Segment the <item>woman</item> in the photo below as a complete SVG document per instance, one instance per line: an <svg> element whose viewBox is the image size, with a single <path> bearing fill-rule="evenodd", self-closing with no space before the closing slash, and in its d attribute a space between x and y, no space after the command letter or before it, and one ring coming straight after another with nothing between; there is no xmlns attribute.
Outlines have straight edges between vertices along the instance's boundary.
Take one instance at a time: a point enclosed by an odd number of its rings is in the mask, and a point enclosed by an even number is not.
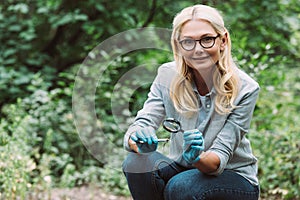
<svg viewBox="0 0 300 200"><path fill-rule="evenodd" d="M257 177L257 160L252 153L250 142L246 137L259 91L259 85L245 73L236 67L231 56L231 42L229 33L225 27L222 17L216 9L203 5L196 5L184 9L174 18L171 42L175 61L163 65L159 68L157 76L152 85L147 99L142 110L138 112L135 122L130 126L124 137L124 146L130 152L123 164L123 170L128 182L129 189L134 199L168 199L172 200L195 199L259 199L259 185ZM170 142L170 153L168 157L156 151L158 141L155 131L166 117L171 117L180 120L184 133L172 134Z"/></svg>

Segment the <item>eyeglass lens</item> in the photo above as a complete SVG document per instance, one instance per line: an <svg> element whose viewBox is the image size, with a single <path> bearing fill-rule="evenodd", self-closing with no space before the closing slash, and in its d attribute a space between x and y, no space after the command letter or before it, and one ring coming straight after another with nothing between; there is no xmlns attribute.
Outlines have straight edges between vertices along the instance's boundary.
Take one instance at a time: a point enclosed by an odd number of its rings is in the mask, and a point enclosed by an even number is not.
<svg viewBox="0 0 300 200"><path fill-rule="evenodd" d="M200 42L198 43L204 48L211 48L215 43L215 39L220 35L215 36L217 37L205 37L198 40L189 39L185 39L181 41L180 42L181 45L183 49L188 50L186 51L193 50L195 48L196 44L196 42Z"/></svg>

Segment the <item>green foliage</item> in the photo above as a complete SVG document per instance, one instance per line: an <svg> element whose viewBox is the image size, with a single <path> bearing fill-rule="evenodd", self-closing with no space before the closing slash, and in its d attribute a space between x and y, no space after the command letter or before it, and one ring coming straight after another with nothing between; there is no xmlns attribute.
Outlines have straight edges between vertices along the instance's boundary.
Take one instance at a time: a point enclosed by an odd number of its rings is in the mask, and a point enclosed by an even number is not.
<svg viewBox="0 0 300 200"><path fill-rule="evenodd" d="M106 167L101 170L102 177L101 178L102 187L107 191L119 195L126 196L130 195L128 188L126 179L122 171L119 171L113 168Z"/></svg>
<svg viewBox="0 0 300 200"><path fill-rule="evenodd" d="M265 132L261 132L257 133L251 138L253 142L253 146L255 147L255 151L258 156L259 160L259 175L262 193L262 197L269 198L272 196L279 196L285 199L292 199L299 196L299 175L300 169L298 164L300 160L298 153L300 145L299 140L299 135L295 134L297 130L299 133L299 127L295 130L288 131L286 129L283 133ZM259 146L264 148L258 148Z"/></svg>
<svg viewBox="0 0 300 200"><path fill-rule="evenodd" d="M97 44L110 36L129 29L148 26L155 19L158 26L162 26L162 22L168 18L167 22L171 22L172 16L165 12L164 5L176 6L169 0L163 2L149 1L137 2L132 0L122 1L96 1L92 0L84 1L77 1L61 0L57 1L49 0L46 1L42 0L28 1L11 0L1 3L0 8L0 39L1 43L0 52L0 63L4 66L12 66L17 69L24 66L28 67L31 71L36 71L48 66L60 71L64 70L81 61L85 58L87 51L90 51Z"/></svg>
<svg viewBox="0 0 300 200"><path fill-rule="evenodd" d="M5 129L7 128L8 124L2 121L0 128L0 186L0 199L14 199L19 196L24 198L27 190L31 187L30 180L30 176L32 171L36 169L36 165L32 158L31 159L28 153L29 148L24 139L27 139L20 136L15 135L11 136ZM24 127L24 123L27 119L21 120L19 117L11 126L18 126L15 128L21 132Z"/></svg>
<svg viewBox="0 0 300 200"><path fill-rule="evenodd" d="M5 162L6 165L11 165L10 171L20 171L21 175L14 174L21 177L12 177L1 185L4 187L3 192L9 194L7 184L11 182L11 178L15 181L22 181L21 178L25 177L22 195L30 190L35 190L27 186L32 183L37 184L41 184L49 179L47 185L60 185L65 187L69 187L82 184L96 180L95 174L96 168L95 166L99 165L88 153L80 141L74 126L71 111L71 104L68 100L72 93L72 84L62 89L57 88L49 91L43 90L35 90L32 95L18 100L17 104L5 105L2 109L3 113L6 117L1 122L2 127L1 132L1 140L4 146L2 153L3 159L6 160L14 155L19 159L11 160L11 164ZM66 75L62 73L61 80L67 81ZM15 188L15 195L20 193L19 188ZM11 173L5 171L4 175L9 177ZM43 89L43 80L40 86ZM36 167L32 169L31 165Z"/></svg>
<svg viewBox="0 0 300 200"><path fill-rule="evenodd" d="M96 45L113 35L132 28L152 26L170 28L173 17L182 8L199 2L192 1L166 0L158 1L152 0L142 1L126 0L122 1L94 0L81 1L61 0L7 0L0 4L0 105L1 109L0 134L0 198L14 199L18 196L25 199L28 192L53 186L72 187L92 182L100 182L102 187L119 194L128 195L128 189L124 177L120 171L107 163L99 162L90 155L81 142L74 125L74 117L71 109L74 80L78 65ZM295 199L300 197L299 166L299 129L297 125L300 106L299 100L300 88L297 72L299 68L300 8L299 1L294 0L250 1L241 0L227 1L216 0L201 2L219 8L223 13L230 31L233 45L233 54L237 63L260 83L261 91L254 115L250 137L253 142L253 148L259 159L259 175L261 184L262 196L268 198L275 196L286 199ZM154 74L159 64L171 60L172 54L155 50L144 50L137 52L131 52L121 56L112 61L101 77L95 96L95 109L99 120L96 125L100 124L108 139L121 149L124 131L142 105L147 96L149 84L141 85L139 80L149 80L149 74ZM145 71L136 81L123 83L124 92L115 93L120 78L132 69L141 65L145 66ZM125 109L121 111L125 118L113 119L111 97L116 97L121 108L129 102L129 111ZM124 155L119 152L114 152L114 160L123 161Z"/></svg>
<svg viewBox="0 0 300 200"><path fill-rule="evenodd" d="M2 91L2 94L0 100L0 105L1 105L13 102L18 98L20 98L24 97L28 94L29 94L38 89L39 85L42 80L40 77L41 74L39 73L34 74L24 67L18 70L8 67L0 66L0 72L1 76L0 83L0 91ZM43 89L47 89L50 85L52 83L48 82L43 85Z"/></svg>
<svg viewBox="0 0 300 200"><path fill-rule="evenodd" d="M285 75L283 79L280 72L278 79L281 80L280 84L276 84L262 88L261 95L257 104L254 116L253 123L254 134L251 137L255 151L259 159L259 174L262 192L263 195L267 197L276 194L286 199L299 197L300 193L299 189L300 185L299 173L300 169L299 165L300 157L298 152L300 147L300 130L298 123L300 119L297 113L298 113L300 108L299 97L300 81L297 75L297 69L293 69L285 72L281 71ZM270 70L273 76L278 76L278 71Z"/></svg>

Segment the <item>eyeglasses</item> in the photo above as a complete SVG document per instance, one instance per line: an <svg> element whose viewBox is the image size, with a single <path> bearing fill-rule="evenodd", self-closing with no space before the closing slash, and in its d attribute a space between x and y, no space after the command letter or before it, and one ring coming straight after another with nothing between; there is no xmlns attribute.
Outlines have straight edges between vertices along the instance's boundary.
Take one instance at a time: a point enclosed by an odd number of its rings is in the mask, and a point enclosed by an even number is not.
<svg viewBox="0 0 300 200"><path fill-rule="evenodd" d="M199 42L200 46L206 49L213 47L215 43L216 37L217 39L220 35L219 33L218 35L214 37L210 36L205 37L198 40L188 39L186 39L179 41L180 44L184 50L189 51L193 50L196 46L196 42Z"/></svg>

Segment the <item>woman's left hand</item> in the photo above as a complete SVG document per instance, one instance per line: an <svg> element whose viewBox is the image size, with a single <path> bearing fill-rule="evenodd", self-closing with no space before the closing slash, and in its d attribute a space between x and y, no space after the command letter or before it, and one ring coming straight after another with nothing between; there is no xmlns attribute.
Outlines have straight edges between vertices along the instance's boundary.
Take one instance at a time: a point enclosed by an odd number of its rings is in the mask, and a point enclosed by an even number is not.
<svg viewBox="0 0 300 200"><path fill-rule="evenodd" d="M190 164L192 164L198 162L200 159L200 152L204 150L204 139L202 133L197 129L192 129L194 130L189 130L184 132L184 144L183 149L184 147L183 157L186 162Z"/></svg>

